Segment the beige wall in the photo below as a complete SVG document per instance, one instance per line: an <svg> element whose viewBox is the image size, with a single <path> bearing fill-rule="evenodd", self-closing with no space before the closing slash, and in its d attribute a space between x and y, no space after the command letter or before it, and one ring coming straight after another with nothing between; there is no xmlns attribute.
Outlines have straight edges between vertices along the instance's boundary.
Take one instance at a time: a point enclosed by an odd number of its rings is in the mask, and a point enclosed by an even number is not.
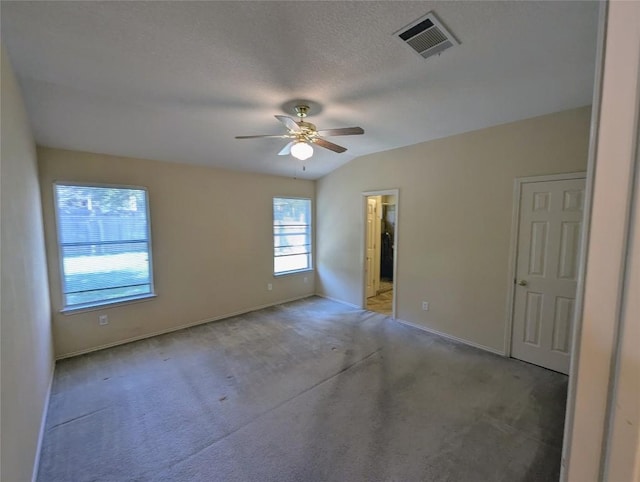
<svg viewBox="0 0 640 482"><path fill-rule="evenodd" d="M4 50L1 46L1 165L0 169L1 239L0 257L1 271L1 308L0 312L1 348L1 441L0 480L5 481L30 481L37 457L38 443L54 365L51 336L51 326L40 196L35 147L19 88Z"/></svg>
<svg viewBox="0 0 640 482"><path fill-rule="evenodd" d="M125 158L71 151L40 148L38 152L43 203L56 356L63 356L241 312L314 293L314 275L310 273L273 277L272 196L314 197L315 182L163 162ZM53 205L52 184L55 180L144 186L148 188L151 220L154 280L157 298L76 314L61 314L59 263ZM98 314L108 314L109 325L98 326ZM267 291L267 283L273 283L273 291Z"/></svg>
<svg viewBox="0 0 640 482"><path fill-rule="evenodd" d="M361 192L399 188L398 232L397 317L500 352L504 350L508 268L514 178L518 177L582 171L586 168L589 130L590 108L584 107L371 155L357 159L321 179L317 185L318 293L358 305L362 302L364 216ZM429 312L420 310L422 300L431 302Z"/></svg>
<svg viewBox="0 0 640 482"><path fill-rule="evenodd" d="M640 2L608 2L605 49L595 165L593 200L585 282L581 336L579 342L579 356L572 380L575 384L575 402L570 399L567 437L568 481L587 482L603 480L613 482L639 481L640 447L640 352L638 346L640 339L640 305L637 300L640 289L640 198L638 149L640 112Z"/></svg>
<svg viewBox="0 0 640 482"><path fill-rule="evenodd" d="M620 352L617 358L616 383L614 390L615 403L610 407L613 412L611 428L611 440L608 448L607 471L610 481L629 480L640 482L640 350L638 346L640 338L640 172L636 171L635 186L635 200L631 225L620 324L621 341L619 347ZM640 165L640 160L636 160L636 170ZM640 24L640 15L636 18Z"/></svg>

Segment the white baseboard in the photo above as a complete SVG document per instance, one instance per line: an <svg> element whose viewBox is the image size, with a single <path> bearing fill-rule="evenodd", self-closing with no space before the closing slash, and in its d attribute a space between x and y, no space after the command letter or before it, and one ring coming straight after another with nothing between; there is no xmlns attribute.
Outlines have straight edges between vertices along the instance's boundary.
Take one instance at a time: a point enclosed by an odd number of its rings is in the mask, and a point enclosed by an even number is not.
<svg viewBox="0 0 640 482"><path fill-rule="evenodd" d="M36 482L38 474L40 459L48 412L55 370L55 361L51 371L42 414L41 418L36 450L31 481Z"/></svg>
<svg viewBox="0 0 640 482"><path fill-rule="evenodd" d="M73 357L116 346L121 345L140 340L181 330L187 328L211 322L225 319L270 307L314 296L314 294L308 294L291 298L271 303L251 307L229 313L206 319L188 323L162 330L133 337L85 349L56 356L56 360L60 360Z"/></svg>
<svg viewBox="0 0 640 482"><path fill-rule="evenodd" d="M343 304L356 309L360 310L364 309L362 307L342 300L325 295L324 294L316 293L315 295L335 302Z"/></svg>
<svg viewBox="0 0 640 482"><path fill-rule="evenodd" d="M497 349L493 348L474 342L448 334L414 323L396 318L394 321L441 337L461 343L470 346L502 356L506 356L505 352Z"/></svg>

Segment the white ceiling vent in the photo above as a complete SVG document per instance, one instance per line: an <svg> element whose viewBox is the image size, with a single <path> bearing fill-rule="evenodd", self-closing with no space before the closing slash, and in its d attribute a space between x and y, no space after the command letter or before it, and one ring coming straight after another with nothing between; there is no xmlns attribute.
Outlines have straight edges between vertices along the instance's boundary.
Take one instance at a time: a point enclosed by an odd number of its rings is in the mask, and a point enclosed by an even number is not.
<svg viewBox="0 0 640 482"><path fill-rule="evenodd" d="M410 46L413 50L425 58L438 54L448 48L460 43L455 38L444 26L437 18L433 12L429 13L406 26L393 35L397 37L403 42Z"/></svg>

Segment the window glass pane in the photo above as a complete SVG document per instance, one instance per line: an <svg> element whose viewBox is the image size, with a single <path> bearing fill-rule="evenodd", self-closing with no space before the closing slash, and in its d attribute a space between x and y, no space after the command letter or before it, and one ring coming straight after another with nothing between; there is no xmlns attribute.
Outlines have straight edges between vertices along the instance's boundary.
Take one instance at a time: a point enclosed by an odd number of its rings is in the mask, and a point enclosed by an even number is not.
<svg viewBox="0 0 640 482"><path fill-rule="evenodd" d="M274 273L279 273L311 268L311 201L306 199L274 198L273 212L274 216Z"/></svg>
<svg viewBox="0 0 640 482"><path fill-rule="evenodd" d="M295 255L291 256L279 257L274 258L275 273L278 273L299 270L305 269L309 268L309 258L306 254L304 255Z"/></svg>
<svg viewBox="0 0 640 482"><path fill-rule="evenodd" d="M56 206L60 249L62 264L62 284L65 297L65 307L102 302L152 293L150 246L148 237L147 200L146 191L141 189L66 185L56 184Z"/></svg>
<svg viewBox="0 0 640 482"><path fill-rule="evenodd" d="M310 210L311 204L309 199L304 199L274 198L274 225L278 224L295 225L310 225Z"/></svg>
<svg viewBox="0 0 640 482"><path fill-rule="evenodd" d="M123 288L116 288L78 293L74 293L66 295L66 305L71 307L74 306L95 303L102 303L106 301L117 301L120 299L151 293L151 285L149 284Z"/></svg>
<svg viewBox="0 0 640 482"><path fill-rule="evenodd" d="M65 292L67 293L138 284L149 284L149 277L148 248L146 243L109 244L105 245L95 244L84 246L62 246L63 265L65 276Z"/></svg>
<svg viewBox="0 0 640 482"><path fill-rule="evenodd" d="M274 249L274 254L277 258L277 256L282 256L296 254L304 254L309 253L310 247L306 244L297 246L296 245L279 247L277 245Z"/></svg>

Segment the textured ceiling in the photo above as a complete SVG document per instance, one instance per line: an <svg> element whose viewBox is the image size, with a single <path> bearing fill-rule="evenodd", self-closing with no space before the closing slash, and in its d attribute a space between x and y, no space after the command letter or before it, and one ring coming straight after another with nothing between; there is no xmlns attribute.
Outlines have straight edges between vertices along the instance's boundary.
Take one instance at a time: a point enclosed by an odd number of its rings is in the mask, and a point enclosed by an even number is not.
<svg viewBox="0 0 640 482"><path fill-rule="evenodd" d="M308 1L154 2L1 2L2 38L20 81L37 142L42 145L127 156L198 164L316 179L355 157L586 104L591 102L596 40L597 6L596 2L403 2ZM297 97L320 102L323 111L309 119L321 129L359 125L366 130L363 136L330 138L350 150L340 155L318 148L302 173L300 160L276 155L286 141L278 139L235 140L234 135L279 134L285 131L272 115L282 113L281 105ZM391 34L432 10L462 43L439 56L424 60Z"/></svg>

